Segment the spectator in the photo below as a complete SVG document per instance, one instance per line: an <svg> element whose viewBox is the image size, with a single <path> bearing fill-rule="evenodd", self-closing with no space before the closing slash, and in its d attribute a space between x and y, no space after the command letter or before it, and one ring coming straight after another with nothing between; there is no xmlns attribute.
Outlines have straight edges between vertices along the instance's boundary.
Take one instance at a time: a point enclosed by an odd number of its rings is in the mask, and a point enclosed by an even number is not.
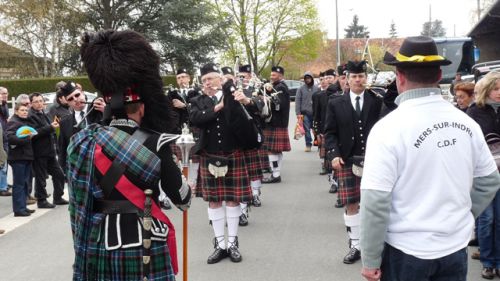
<svg viewBox="0 0 500 281"><path fill-rule="evenodd" d="M66 82L62 81L61 81L56 84L56 93L55 102L49 107L47 115L48 116L50 120L54 121L54 117L57 117L58 120L60 120L65 116L71 114L71 112L68 104L65 97L60 90L61 88L65 86Z"/></svg>
<svg viewBox="0 0 500 281"><path fill-rule="evenodd" d="M306 146L305 151L310 152L311 151L312 141L311 133L313 118L313 114L312 99L313 95L319 92L319 88L314 83L314 79L311 72L306 72L304 75L304 80L305 84L303 85L297 90L295 102L295 107L296 115L298 116L303 115L303 124L305 132L305 142Z"/></svg>
<svg viewBox="0 0 500 281"><path fill-rule="evenodd" d="M8 156L8 164L12 167L13 175L13 183L12 196L14 216L29 216L35 210L31 210L26 207L28 192L29 182L31 178L31 165L34 158L33 151L31 143L32 137L19 138L16 134L18 128L22 126L29 125L28 120L28 114L29 110L26 105L20 103L15 105L15 114L10 119L7 124L7 136L9 145Z"/></svg>
<svg viewBox="0 0 500 281"><path fill-rule="evenodd" d="M455 91L454 90L456 85L462 82L462 74L463 73L457 72L454 80L452 80L450 87L450 93L453 95L455 95Z"/></svg>
<svg viewBox="0 0 500 281"><path fill-rule="evenodd" d="M439 54L433 38L419 36L406 38L396 56L386 52L383 62L396 67L398 95L396 102L399 107L376 123L369 135L361 188L361 249L363 266L362 275L368 280L429 280L454 281L467 280L467 247L474 224L474 217L480 214L493 198L500 185L500 176L494 160L481 133L479 125L442 98L438 84L442 77L441 67L452 63Z"/></svg>
<svg viewBox="0 0 500 281"><path fill-rule="evenodd" d="M483 266L482 277L486 279L490 279L494 278L495 272L500 278L500 193L497 192L495 198L482 214L478 217L478 237L480 252L480 260ZM500 115L499 109L500 105L500 72L491 72L481 79L481 86L478 92L477 101L467 110L467 114L479 124L485 137L491 134L495 134L500 135L500 123L499 119Z"/></svg>
<svg viewBox="0 0 500 281"><path fill-rule="evenodd" d="M60 89L61 94L67 101L72 113L62 118L60 122L60 134L58 140L58 153L59 163L64 173L66 173L66 167L67 149L71 136L80 130L83 126L77 126L80 124L88 124L97 123L101 121L105 105L103 98L96 98L92 103L92 107L87 106L86 97L74 82L68 81L64 87Z"/></svg>
<svg viewBox="0 0 500 281"><path fill-rule="evenodd" d="M36 198L31 195L33 190L33 170L30 174L30 178L28 181L28 195L27 204L29 205L37 203L36 202ZM20 94L16 99L16 105L23 105L29 108L31 108L31 102L29 96L26 94ZM29 166L32 168L32 165Z"/></svg>
<svg viewBox="0 0 500 281"><path fill-rule="evenodd" d="M7 103L8 99L8 89L4 87L0 87L0 121L1 129L4 133L6 131L7 123L9 116L9 111ZM13 194L8 190L7 177L7 168L8 166L6 162L0 166L0 196L10 196ZM4 151L8 152L8 145L7 138L6 134L3 134L3 147Z"/></svg>
<svg viewBox="0 0 500 281"><path fill-rule="evenodd" d="M34 136L32 141L34 157L33 166L35 181L35 196L37 199L38 208L54 208L55 206L47 201L48 195L46 189L46 184L47 176L51 174L54 188L53 199L54 205L63 205L68 204L68 201L62 198L64 191L64 175L56 158L56 140L55 129L59 127L59 122L51 122L43 111L44 105L44 99L40 93L33 93L30 96L32 106L29 115L29 120L32 127L36 130L38 134Z"/></svg>
<svg viewBox="0 0 500 281"><path fill-rule="evenodd" d="M475 87L474 83L470 82L465 82L457 84L454 87L455 96L457 101L457 107L463 111L466 112L469 106L474 100L474 87Z"/></svg>

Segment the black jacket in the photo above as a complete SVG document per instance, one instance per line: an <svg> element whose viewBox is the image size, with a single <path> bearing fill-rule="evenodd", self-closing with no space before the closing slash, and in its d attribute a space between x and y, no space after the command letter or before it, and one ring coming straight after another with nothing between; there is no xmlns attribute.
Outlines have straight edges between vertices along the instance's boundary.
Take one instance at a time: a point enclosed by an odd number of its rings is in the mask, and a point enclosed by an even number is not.
<svg viewBox="0 0 500 281"><path fill-rule="evenodd" d="M484 107L480 107L475 103L471 104L466 113L479 124L485 136L490 133L495 133L500 135L500 112L495 112L494 108L486 103Z"/></svg>
<svg viewBox="0 0 500 281"><path fill-rule="evenodd" d="M200 90L196 88L197 89L185 89L184 94L181 89L176 89L168 92L168 97L169 95L170 100L177 99L186 104L186 108L177 108L173 107L173 114L176 121L175 131L172 133L180 134L182 130L184 124L189 123L189 110L190 104L192 99L200 95Z"/></svg>
<svg viewBox="0 0 500 281"><path fill-rule="evenodd" d="M272 115L271 121L267 123L267 126L281 128L288 128L289 121L290 103L290 97L288 88L286 84L282 81L273 84L274 89L278 92L281 92L278 94L279 102L279 111L275 103L271 103Z"/></svg>
<svg viewBox="0 0 500 281"><path fill-rule="evenodd" d="M16 133L17 129L21 127L29 124L27 119L22 119L16 115L13 115L8 122L7 125L6 135L9 143L8 157L8 161L16 161L25 160L30 161L34 160L34 156L33 151L31 138L17 138Z"/></svg>
<svg viewBox="0 0 500 281"><path fill-rule="evenodd" d="M194 153L204 150L210 153L219 152L231 152L239 148L236 138L231 130L224 114L224 110L226 110L226 105L220 112L214 112L215 102L208 96L204 94L191 100L190 116L190 120L193 125L200 129L200 137L198 142L193 149Z"/></svg>
<svg viewBox="0 0 500 281"><path fill-rule="evenodd" d="M35 157L56 157L56 138L55 129L51 125L51 121L46 114L42 111L35 111L32 107L29 112L29 116L28 118L30 126L31 126L36 130L38 134L34 136L32 140L33 152Z"/></svg>
<svg viewBox="0 0 500 281"><path fill-rule="evenodd" d="M76 125L77 125L74 113L64 116L60 121L60 131L59 136L57 140L58 152L58 157L59 163L64 172L66 173L66 168L67 148L69 144L71 137L76 133L81 130L82 126L77 128ZM102 119L102 113L98 111L93 110L87 115L86 119L88 124L100 123Z"/></svg>
<svg viewBox="0 0 500 281"><path fill-rule="evenodd" d="M367 137L374 124L379 120L383 103L382 98L377 97L369 91L365 91L361 117L361 123L356 122L355 113L348 93L337 98L329 99L326 115L325 132L325 146L327 151L331 151L330 158L341 157L344 161L348 161L353 155L355 149L363 151L366 144ZM362 147L355 147L355 137L362 143ZM355 136L355 130L361 128L362 136Z"/></svg>
<svg viewBox="0 0 500 281"><path fill-rule="evenodd" d="M324 134L324 128L326 117L326 113L329 99L339 97L343 94L340 92L340 87L337 82L336 84L332 84L324 90L316 94L313 98L313 127L317 133Z"/></svg>

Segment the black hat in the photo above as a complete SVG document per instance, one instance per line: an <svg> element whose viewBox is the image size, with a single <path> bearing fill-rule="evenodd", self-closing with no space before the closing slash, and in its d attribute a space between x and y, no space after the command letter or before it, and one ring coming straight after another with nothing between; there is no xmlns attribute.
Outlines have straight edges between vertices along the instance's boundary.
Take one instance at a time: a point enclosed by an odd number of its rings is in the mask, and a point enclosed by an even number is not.
<svg viewBox="0 0 500 281"><path fill-rule="evenodd" d="M77 86L75 82L71 81L67 81L65 85L62 87L60 89L58 93L60 92L60 96L64 96L65 97L69 95L74 92L77 88Z"/></svg>
<svg viewBox="0 0 500 281"><path fill-rule="evenodd" d="M221 70L223 75L228 75L226 74L234 75L234 72L232 68L230 67L225 66L227 67L222 67Z"/></svg>
<svg viewBox="0 0 500 281"><path fill-rule="evenodd" d="M319 77L324 77L325 76L325 72L320 72L319 75Z"/></svg>
<svg viewBox="0 0 500 281"><path fill-rule="evenodd" d="M176 75L183 74L189 74L186 68L180 68L179 70L178 68Z"/></svg>
<svg viewBox="0 0 500 281"><path fill-rule="evenodd" d="M282 74L283 75L284 75L284 71L285 71L283 67L279 66L273 66L271 70L273 71L271 72L277 72Z"/></svg>
<svg viewBox="0 0 500 281"><path fill-rule="evenodd" d="M436 44L432 38L424 36L418 36L416 37L409 37L404 40L400 49L396 56L386 52L384 56L384 63L390 65L406 67L433 66L449 65L452 62L439 55Z"/></svg>
<svg viewBox="0 0 500 281"><path fill-rule="evenodd" d="M362 60L363 61L348 61L348 63L346 65L346 71L349 73L366 73L367 70L366 61Z"/></svg>
<svg viewBox="0 0 500 281"><path fill-rule="evenodd" d="M248 63L247 65L240 66L239 68L239 72L242 73L251 73L251 67Z"/></svg>
<svg viewBox="0 0 500 281"><path fill-rule="evenodd" d="M325 72L325 76L336 76L335 70L330 68L331 69L327 69Z"/></svg>
<svg viewBox="0 0 500 281"><path fill-rule="evenodd" d="M345 75L346 73L345 74L346 70L346 64L341 64L343 65L339 65L337 68L337 71L338 75Z"/></svg>
<svg viewBox="0 0 500 281"><path fill-rule="evenodd" d="M219 73L219 68L213 63L207 63L209 64L205 64L200 70L201 76L203 76L209 73L214 72Z"/></svg>

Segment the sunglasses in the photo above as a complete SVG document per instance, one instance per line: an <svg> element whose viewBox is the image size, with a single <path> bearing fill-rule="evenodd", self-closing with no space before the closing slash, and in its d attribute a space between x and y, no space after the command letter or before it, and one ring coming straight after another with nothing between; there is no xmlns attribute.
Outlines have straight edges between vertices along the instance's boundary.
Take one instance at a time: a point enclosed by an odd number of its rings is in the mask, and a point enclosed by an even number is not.
<svg viewBox="0 0 500 281"><path fill-rule="evenodd" d="M75 95L66 99L68 101L66 102L71 102L76 99L80 97L81 93L76 93Z"/></svg>
<svg viewBox="0 0 500 281"><path fill-rule="evenodd" d="M24 106L28 106L32 103L26 102L28 103L23 103L20 105Z"/></svg>

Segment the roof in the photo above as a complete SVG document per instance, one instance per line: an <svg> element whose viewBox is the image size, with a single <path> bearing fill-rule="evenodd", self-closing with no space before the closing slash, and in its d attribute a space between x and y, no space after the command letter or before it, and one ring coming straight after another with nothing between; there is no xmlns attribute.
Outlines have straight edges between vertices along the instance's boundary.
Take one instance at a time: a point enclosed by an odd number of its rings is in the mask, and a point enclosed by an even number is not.
<svg viewBox="0 0 500 281"><path fill-rule="evenodd" d="M467 36L475 37L490 33L497 32L500 27L500 1L496 1L490 8L482 17L479 21L471 30Z"/></svg>
<svg viewBox="0 0 500 281"><path fill-rule="evenodd" d="M4 42L0 40L0 58L7 58L12 57L21 58L19 57L26 58L31 58L31 56L25 52Z"/></svg>

